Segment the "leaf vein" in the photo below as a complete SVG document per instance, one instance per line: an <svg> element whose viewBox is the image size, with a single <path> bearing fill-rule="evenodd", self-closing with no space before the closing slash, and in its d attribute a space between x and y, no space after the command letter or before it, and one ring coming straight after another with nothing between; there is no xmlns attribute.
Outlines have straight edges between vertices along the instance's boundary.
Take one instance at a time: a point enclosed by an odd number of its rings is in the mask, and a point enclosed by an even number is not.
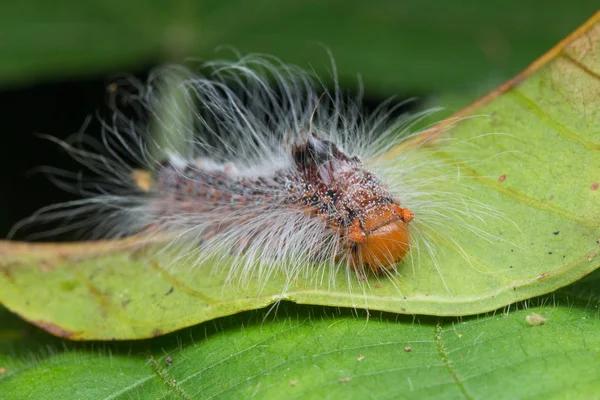
<svg viewBox="0 0 600 400"><path fill-rule="evenodd" d="M457 386L465 398L471 400L475 398L469 394L457 371L453 368L452 362L449 358L447 349L446 349L442 339L443 329L441 324L437 324L435 327L434 336L435 342L442 360Z"/></svg>

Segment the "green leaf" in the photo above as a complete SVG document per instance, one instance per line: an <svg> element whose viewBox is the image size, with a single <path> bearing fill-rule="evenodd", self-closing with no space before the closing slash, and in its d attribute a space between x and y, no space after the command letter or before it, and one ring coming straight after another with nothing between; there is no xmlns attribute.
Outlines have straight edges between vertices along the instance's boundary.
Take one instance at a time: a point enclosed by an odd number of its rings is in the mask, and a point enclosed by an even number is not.
<svg viewBox="0 0 600 400"><path fill-rule="evenodd" d="M383 313L372 313L368 319L349 310L300 306L284 303L275 310L252 311L210 322L156 339L115 343L67 343L43 334L7 313L0 315L0 398L81 399L179 398L188 399L227 398L342 398L355 399L374 398L572 398L593 398L600 390L600 347L598 302L584 299L574 304L558 293L551 298L539 299L536 303L545 305L503 313L455 320L405 317ZM535 312L546 318L544 325L531 326L525 319ZM30 350L7 356L8 351L21 343L27 341Z"/></svg>
<svg viewBox="0 0 600 400"><path fill-rule="evenodd" d="M335 276L331 287L302 276L285 289L286 276L275 274L264 287L255 282L230 286L225 283L227 271L223 268L216 272L201 268L191 268L189 257L174 269L174 252L161 250L160 244L145 246L135 240L61 245L0 242L0 302L19 315L56 335L76 339L128 339L155 336L215 318L262 307L282 299L301 303L362 308L410 314L443 315L469 315L493 310L517 301L548 293L575 281L600 266L598 253L600 194L596 184L600 178L600 84L600 13L521 75L456 116L485 115L464 119L448 132L443 122L388 155L404 165L437 164L439 169L416 169L410 179L432 183L431 192L440 194L437 203L444 202L439 213L450 213L452 219L434 227L399 268L397 278L371 276L364 282L353 279L351 288L345 270ZM465 198L463 192L501 215L484 215L480 223L477 215L451 214ZM455 173L458 164L462 175L460 186L455 179L430 179ZM435 257L426 255L426 246L435 247ZM444 132L443 141L431 140ZM420 141L427 141L427 146L413 146Z"/></svg>
<svg viewBox="0 0 600 400"><path fill-rule="evenodd" d="M459 5L441 1L424 1L398 4L395 0L379 1L375 7L369 2L321 1L286 0L229 1L157 0L107 0L100 2L44 1L4 3L0 15L0 36L8 39L0 42L0 83L26 82L44 77L69 76L119 70L127 72L165 60L178 61L185 57L210 58L227 55L223 52L215 55L216 46L230 45L243 53L254 52L273 54L287 62L314 69L327 78L330 64L320 42L332 50L343 82L354 85L356 75L361 73L371 93L423 93L486 86L485 82L492 84L518 72L531 56L539 54L565 35L597 9L597 0L579 0L576 8L564 1L547 1L542 9L536 2L527 3L517 0L504 0L501 5L478 1L464 1Z"/></svg>

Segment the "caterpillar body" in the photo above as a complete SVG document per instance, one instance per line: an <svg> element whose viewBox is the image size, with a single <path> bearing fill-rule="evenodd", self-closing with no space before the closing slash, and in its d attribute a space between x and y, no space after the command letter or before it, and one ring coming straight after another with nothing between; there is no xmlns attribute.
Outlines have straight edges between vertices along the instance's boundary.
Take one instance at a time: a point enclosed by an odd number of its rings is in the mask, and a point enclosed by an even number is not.
<svg viewBox="0 0 600 400"><path fill-rule="evenodd" d="M232 172L233 165L216 165L209 160L198 160L178 166L168 163L160 170L156 180L154 213L159 227L175 216L190 214L207 215L205 225L201 235L203 240L214 237L218 240L223 235L235 236L235 230L248 231L243 225L251 225L250 232L233 243L235 248L245 249L257 242L264 246L286 247L286 243L274 241L269 232L269 241L263 235L275 228L268 223L260 224L268 213L286 214L286 210L291 210L290 216L295 216L297 210L307 219L316 219L310 223L290 218L286 229L308 224L324 231L314 237L329 237L325 240L313 243L310 249L316 259L332 257L336 260L343 260L354 269L369 267L374 271L390 267L404 256L409 248L409 236L407 225L414 217L409 209L400 207L400 203L380 180L364 168L358 157L348 157L334 143L314 137L312 133L303 143L291 145L289 165L266 176L254 177ZM247 207L254 208L253 215L247 214ZM180 228L195 228L182 223ZM286 241L295 239L285 236ZM193 219L190 224L198 224Z"/></svg>
<svg viewBox="0 0 600 400"><path fill-rule="evenodd" d="M171 243L184 243L184 258L192 257L197 268L209 263L227 271L227 279L243 282L251 279L265 282L275 273L284 273L289 284L302 275L320 283L341 272L363 278L369 271L393 276L397 263L410 256L413 264L421 257L421 247L435 259L435 250L425 228L437 229L441 222L457 225L485 238L486 232L464 222L472 216L493 215L492 211L454 190L450 200L423 188L429 184L448 179L448 175L433 174L425 181L412 178L416 170L432 167L430 160L421 164L384 156L387 152L411 135L411 127L430 111L408 118L392 118L395 108L386 103L365 117L360 96L346 96L337 85L328 91L312 73L265 56L245 56L236 61L218 61L202 64L203 75L177 66L156 72L147 83L126 94L128 101L140 105L152 116L151 122L143 125L123 115L115 105L112 120L105 122L101 142L79 133L71 141L59 142L70 154L95 173L95 177L83 177L79 174L55 173L55 178L76 178L78 192L85 194L81 200L45 207L24 223L63 220L63 226L48 232L52 235L63 230L84 229L90 237L117 237L136 235L168 237ZM167 102L164 93L174 94L177 101Z"/></svg>

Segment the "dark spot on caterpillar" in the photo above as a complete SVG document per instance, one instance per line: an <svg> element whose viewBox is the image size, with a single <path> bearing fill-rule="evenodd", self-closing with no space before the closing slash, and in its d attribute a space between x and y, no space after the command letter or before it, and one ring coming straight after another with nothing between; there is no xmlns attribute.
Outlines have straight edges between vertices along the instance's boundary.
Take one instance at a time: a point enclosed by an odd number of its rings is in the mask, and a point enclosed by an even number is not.
<svg viewBox="0 0 600 400"><path fill-rule="evenodd" d="M338 191L336 190L327 190L326 195L330 200L330 201L335 202L337 201L340 195Z"/></svg>
<svg viewBox="0 0 600 400"><path fill-rule="evenodd" d="M378 203L381 204L391 204L393 203L393 199L387 197L383 197L379 199L378 198Z"/></svg>
<svg viewBox="0 0 600 400"><path fill-rule="evenodd" d="M320 212L324 214L329 214L332 210L332 208L330 204L325 203L321 203L318 207Z"/></svg>
<svg viewBox="0 0 600 400"><path fill-rule="evenodd" d="M343 224L344 226L348 226L353 220L357 219L358 215L358 211L356 210L348 210L344 219Z"/></svg>
<svg viewBox="0 0 600 400"><path fill-rule="evenodd" d="M292 157L293 159L299 167L314 166L314 165L318 166L327 162L335 159L343 161L354 161L336 147L338 146L327 140L322 140L314 137L309 137L307 141L301 144L292 146Z"/></svg>

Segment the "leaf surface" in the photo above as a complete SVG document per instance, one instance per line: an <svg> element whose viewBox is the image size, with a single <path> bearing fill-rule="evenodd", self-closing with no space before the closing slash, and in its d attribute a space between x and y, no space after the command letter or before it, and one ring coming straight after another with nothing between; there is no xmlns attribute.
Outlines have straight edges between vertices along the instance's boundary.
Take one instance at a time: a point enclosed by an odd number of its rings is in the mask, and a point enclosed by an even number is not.
<svg viewBox="0 0 600 400"><path fill-rule="evenodd" d="M580 0L576 8L562 1L547 2L543 12L536 3L526 4L518 0L505 0L501 8L491 3L474 1L461 3L460 9L451 3L430 1L400 4L392 0L381 1L376 8L369 3L356 2L350 8L344 1L309 2L298 0L279 1L261 0L250 3L239 0L226 2L210 0L200 2L181 0L166 2L154 0L108 0L98 3L79 3L17 2L3 4L0 20L0 35L11 40L0 41L0 53L3 57L0 67L0 83L10 84L18 81L27 82L41 78L96 73L104 77L107 71L131 71L168 60L178 62L187 57L210 59L227 55L227 50L214 54L218 46L232 46L242 53L257 52L275 55L287 62L314 69L326 79L329 74L329 61L321 43L332 49L342 80L354 86L356 74L361 73L370 92L409 94L462 89L467 85L473 87L517 73L533 54L539 54L570 31L598 8L596 0Z"/></svg>
<svg viewBox="0 0 600 400"><path fill-rule="evenodd" d="M260 308L282 299L300 303L361 308L410 314L443 315L469 315L493 310L520 300L545 294L567 285L592 272L600 265L598 242L600 235L600 130L600 13L516 78L455 116L462 119L451 129L443 122L389 154L389 158L416 165L436 163L445 174L460 170L462 182L458 187L453 179L434 180L432 190L452 195L462 191L501 215L483 219L465 230L462 221L455 219L434 229L427 242L436 249L435 257L428 256L424 248L415 248L394 279L372 276L349 287L345 271L335 278L335 286L323 286L310 279L299 279L284 290L285 276L275 275L264 287L255 282L233 287L225 284L226 273L207 273L184 264L172 269L174 254L166 250L154 256L155 245L145 249L136 240L60 245L3 242L0 246L0 301L9 309L54 334L73 339L128 339L154 336L241 311ZM415 169L414 174L425 182L431 181L431 171ZM427 143L415 147L415 142Z"/></svg>
<svg viewBox="0 0 600 400"><path fill-rule="evenodd" d="M561 293L538 302L548 305L504 313L467 318L463 320L404 317L385 313L372 313L368 320L348 310L282 304L276 313L263 310L242 313L154 339L115 343L66 343L36 330L5 311L0 315L0 397L47 399L61 398L112 399L148 398L164 399L259 398L430 398L450 399L545 398L592 398L600 391L600 343L597 301L569 303ZM525 321L534 311L547 319L543 325L532 326Z"/></svg>

